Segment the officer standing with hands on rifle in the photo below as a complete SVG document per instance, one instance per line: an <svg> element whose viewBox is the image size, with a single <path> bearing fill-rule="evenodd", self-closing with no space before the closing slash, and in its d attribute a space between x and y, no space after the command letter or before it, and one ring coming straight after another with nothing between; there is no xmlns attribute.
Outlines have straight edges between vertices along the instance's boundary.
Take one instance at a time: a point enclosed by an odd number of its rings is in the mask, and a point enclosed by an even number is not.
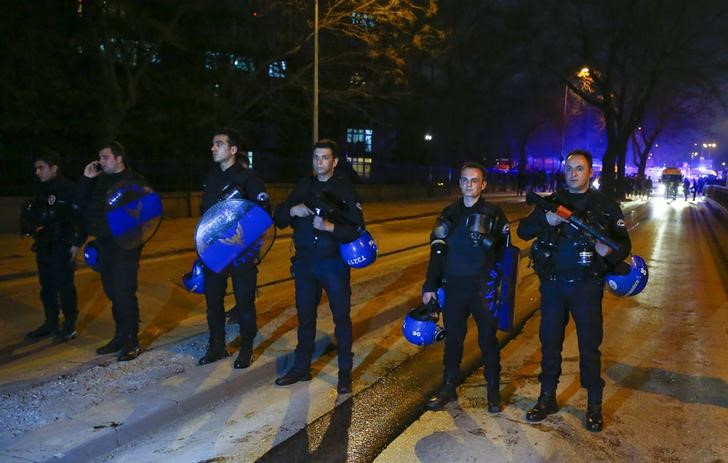
<svg viewBox="0 0 728 463"><path fill-rule="evenodd" d="M234 363L234 368L241 369L249 367L253 360L253 344L257 331L255 299L257 283L257 261L253 259L245 262L237 260L232 263L219 274L204 265L204 290L207 307L207 318L209 330L209 341L206 353L198 362L199 366L208 364L229 356L225 343L225 320L224 299L227 288L228 275L232 280L236 306L233 312L237 314L241 342L238 356ZM255 202L269 214L271 210L268 196L263 180L251 170L246 168L237 159L241 154L241 138L237 131L231 128L223 128L216 131L213 137L211 149L213 164L205 177L201 202L201 215L220 201L231 198L245 199Z"/></svg>
<svg viewBox="0 0 728 463"><path fill-rule="evenodd" d="M115 141L103 145L98 154L98 159L87 164L79 181L77 199L84 212L84 225L86 234L95 236L98 249L98 265L104 291L112 304L111 310L115 324L115 334L109 342L96 350L99 355L103 355L118 352L118 361L128 361L137 357L141 352L138 337L139 319L139 308L136 292L138 284L138 271L142 245L131 249L122 248L114 239L106 214L107 195L112 187L122 181L137 182L144 182L144 178L129 168L127 155L123 145Z"/></svg>
<svg viewBox="0 0 728 463"><path fill-rule="evenodd" d="M631 244L619 204L589 186L592 170L592 156L588 151L578 150L567 155L565 166L565 178L567 189L559 191L544 199L576 212L579 223L599 232L601 240L586 234L556 213L537 207L519 225L517 233L524 240L536 239L531 248L532 264L540 280L541 306L540 338L542 355L540 380L541 390L536 404L526 415L527 421L538 422L557 411L556 390L561 372L562 350L565 329L570 315L574 318L578 340L581 385L587 389L588 401L585 427L590 431L598 432L603 429L602 399L605 382L600 376L601 364L599 348L603 338L602 302L605 274L624 260L630 254Z"/></svg>
<svg viewBox="0 0 728 463"><path fill-rule="evenodd" d="M352 341L350 270L340 253L340 244L355 241L364 225L361 204L352 184L343 176L335 175L334 169L339 161L336 142L324 138L314 144L312 161L314 174L301 179L286 200L276 208L274 218L277 228L292 227L296 254L293 259L292 271L295 279L296 302L298 322L298 339L293 366L274 382L280 387L311 379L311 365L315 342L317 309L324 289L327 294L334 321L338 355L338 378L337 391L342 394L351 392L352 382L351 370L353 366ZM333 217L321 212L338 209Z"/></svg>
<svg viewBox="0 0 728 463"><path fill-rule="evenodd" d="M41 326L25 335L27 339L37 339L54 334L54 343L66 342L77 337L75 325L78 314L76 289L74 283L75 261L77 253L84 240L81 235L77 215L73 207L75 188L74 184L60 174L60 156L54 151L41 149L34 155L34 164L35 174L39 181L33 200L25 205L21 215L23 234L33 237L34 243L32 248L36 255L36 260L41 288L40 297L44 307L45 321ZM59 314L62 310L64 319L63 325L59 330Z"/></svg>
<svg viewBox="0 0 728 463"><path fill-rule="evenodd" d="M510 237L509 225L505 215L499 207L485 201L481 196L487 184L485 168L479 164L467 161L462 167L459 183L463 197L444 209L436 221L431 237L431 254L422 299L425 305L435 300L438 287L445 287L444 326L447 332L445 339L443 387L426 403L429 409L437 410L456 398L456 389L459 379L468 317L472 314L478 329L478 338L487 386L488 413L497 413L502 411L500 392L500 350L496 335L498 322L489 310L486 294L488 280Z"/></svg>

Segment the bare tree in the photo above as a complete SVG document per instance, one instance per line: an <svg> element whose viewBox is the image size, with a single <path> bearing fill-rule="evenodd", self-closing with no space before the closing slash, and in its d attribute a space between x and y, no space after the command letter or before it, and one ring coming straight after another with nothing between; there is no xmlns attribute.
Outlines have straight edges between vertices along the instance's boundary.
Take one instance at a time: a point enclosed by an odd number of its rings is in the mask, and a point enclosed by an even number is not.
<svg viewBox="0 0 728 463"><path fill-rule="evenodd" d="M599 109L604 118L607 146L602 158L603 165L601 187L606 193L620 197L624 195L624 173L625 155L630 138L643 119L662 82L669 80L676 86L689 85L714 88L716 59L721 59L721 54L713 54L718 47L726 16L726 7L716 2L661 1L657 0L636 2L628 0L606 1L585 1L560 2L553 11L558 27L556 45L570 58L565 60L565 68L577 69L585 65L589 70L589 87L583 87L575 83L568 73L562 74L564 83L576 94L589 104Z"/></svg>

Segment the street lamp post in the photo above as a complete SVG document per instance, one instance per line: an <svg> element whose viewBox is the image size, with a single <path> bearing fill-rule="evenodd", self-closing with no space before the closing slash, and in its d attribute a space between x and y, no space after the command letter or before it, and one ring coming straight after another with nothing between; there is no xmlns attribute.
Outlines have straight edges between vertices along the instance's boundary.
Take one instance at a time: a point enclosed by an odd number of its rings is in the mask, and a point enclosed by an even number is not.
<svg viewBox="0 0 728 463"><path fill-rule="evenodd" d="M312 133L313 143L315 144L318 140L318 126L319 86L319 39L318 35L319 29L318 23L319 11L319 2L316 0L315 5L314 34L314 55L313 100L313 114Z"/></svg>

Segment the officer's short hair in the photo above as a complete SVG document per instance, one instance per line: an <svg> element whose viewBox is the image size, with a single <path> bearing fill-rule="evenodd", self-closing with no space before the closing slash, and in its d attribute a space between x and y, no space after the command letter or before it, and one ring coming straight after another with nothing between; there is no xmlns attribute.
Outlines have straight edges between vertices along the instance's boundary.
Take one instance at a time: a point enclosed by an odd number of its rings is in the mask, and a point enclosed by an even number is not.
<svg viewBox="0 0 728 463"><path fill-rule="evenodd" d="M60 155L55 151L51 149L47 148L43 148L36 152L33 156L33 162L42 161L50 167L56 166L60 166Z"/></svg>
<svg viewBox="0 0 728 463"><path fill-rule="evenodd" d="M334 158L338 158L339 156L338 150L338 146L336 142L330 139L322 139L313 144L312 150L312 154L317 148L326 148L330 149L332 153Z"/></svg>
<svg viewBox="0 0 728 463"><path fill-rule="evenodd" d="M222 135L227 136L229 145L234 146L238 148L236 154L240 153L242 149L242 138L240 134L236 129L229 127L222 127L214 132L213 136Z"/></svg>
<svg viewBox="0 0 728 463"><path fill-rule="evenodd" d="M129 160L124 146L120 142L116 141L112 141L101 146L101 150L105 149L109 149L115 158L121 157L125 165L129 165Z"/></svg>
<svg viewBox="0 0 728 463"><path fill-rule="evenodd" d="M486 170L484 166L482 164L475 162L468 161L463 164L461 168L461 173L463 172L462 171L468 168L477 169L481 171L483 180L485 181L486 179Z"/></svg>
<svg viewBox="0 0 728 463"><path fill-rule="evenodd" d="M584 156L587 161L588 165L590 169L593 167L593 158L591 153L585 150L574 150L569 153L566 157L567 161L569 157L574 156Z"/></svg>

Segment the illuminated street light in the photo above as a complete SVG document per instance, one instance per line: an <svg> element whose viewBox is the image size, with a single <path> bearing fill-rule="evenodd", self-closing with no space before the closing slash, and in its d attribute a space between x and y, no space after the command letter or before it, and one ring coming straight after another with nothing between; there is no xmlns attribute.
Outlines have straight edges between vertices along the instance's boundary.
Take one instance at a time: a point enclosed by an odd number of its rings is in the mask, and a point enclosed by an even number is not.
<svg viewBox="0 0 728 463"><path fill-rule="evenodd" d="M430 133L426 133L424 136L425 141L431 141L433 137L432 136Z"/></svg>

